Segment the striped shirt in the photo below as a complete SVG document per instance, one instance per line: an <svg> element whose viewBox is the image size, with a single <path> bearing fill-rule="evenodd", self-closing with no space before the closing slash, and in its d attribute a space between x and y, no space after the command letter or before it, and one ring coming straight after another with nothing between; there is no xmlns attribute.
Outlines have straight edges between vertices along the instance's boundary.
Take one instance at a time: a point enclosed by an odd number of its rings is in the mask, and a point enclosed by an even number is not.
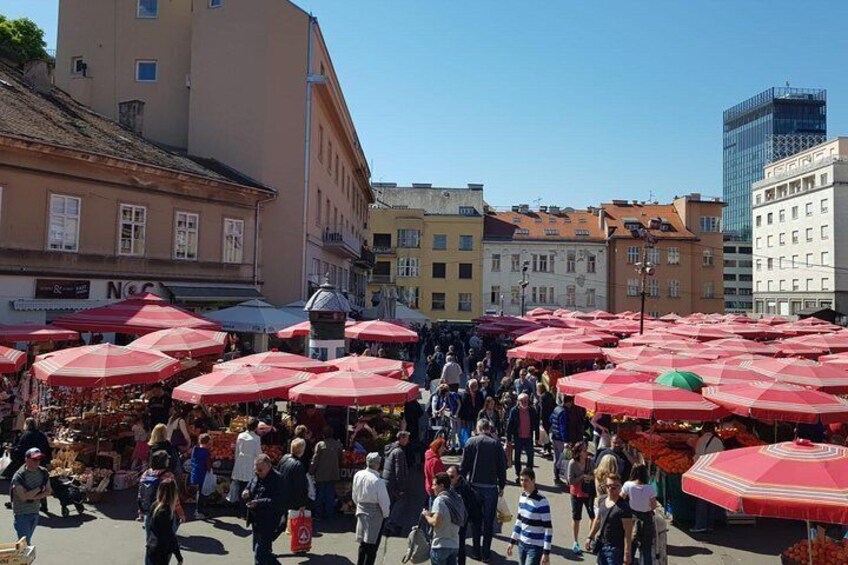
<svg viewBox="0 0 848 565"><path fill-rule="evenodd" d="M522 492L519 502L519 507L511 539L513 545L517 543L542 547L544 554L550 554L552 542L552 530L551 513L549 501L536 490L530 494Z"/></svg>

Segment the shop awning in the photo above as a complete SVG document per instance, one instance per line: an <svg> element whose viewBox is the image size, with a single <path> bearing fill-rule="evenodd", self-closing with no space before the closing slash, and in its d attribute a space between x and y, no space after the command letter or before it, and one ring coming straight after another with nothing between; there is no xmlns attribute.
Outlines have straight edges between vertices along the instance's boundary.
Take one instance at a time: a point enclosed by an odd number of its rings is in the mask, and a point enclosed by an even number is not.
<svg viewBox="0 0 848 565"><path fill-rule="evenodd" d="M263 295L256 287L249 285L220 285L189 283L162 283L163 287L170 291L176 301L183 301L200 302L204 301L213 302L241 302L254 299L262 299Z"/></svg>
<svg viewBox="0 0 848 565"><path fill-rule="evenodd" d="M59 299L17 299L11 301L13 309L17 311L52 311L61 310L78 311L106 305L115 301L92 299L87 300Z"/></svg>

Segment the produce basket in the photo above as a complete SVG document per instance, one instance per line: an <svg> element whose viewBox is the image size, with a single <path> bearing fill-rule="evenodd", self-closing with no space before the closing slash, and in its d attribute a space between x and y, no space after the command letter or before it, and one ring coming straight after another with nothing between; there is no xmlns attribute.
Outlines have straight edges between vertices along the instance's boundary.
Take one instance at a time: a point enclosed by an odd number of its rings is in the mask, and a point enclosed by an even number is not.
<svg viewBox="0 0 848 565"><path fill-rule="evenodd" d="M27 565L34 562L36 554L35 546L27 546L25 537L21 539L14 543L0 544L0 565Z"/></svg>

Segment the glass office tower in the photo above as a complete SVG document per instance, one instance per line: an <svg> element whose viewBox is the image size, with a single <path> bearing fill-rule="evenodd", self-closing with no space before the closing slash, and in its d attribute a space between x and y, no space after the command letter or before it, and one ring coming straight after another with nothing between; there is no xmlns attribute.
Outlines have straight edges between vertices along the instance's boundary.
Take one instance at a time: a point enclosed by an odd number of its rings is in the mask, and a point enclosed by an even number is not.
<svg viewBox="0 0 848 565"><path fill-rule="evenodd" d="M791 155L825 141L826 137L826 90L783 87L775 87L767 90L726 110L723 115L723 198L727 205L724 211L723 232L733 239L749 241L751 236L751 184L763 178L763 167L768 163Z"/></svg>

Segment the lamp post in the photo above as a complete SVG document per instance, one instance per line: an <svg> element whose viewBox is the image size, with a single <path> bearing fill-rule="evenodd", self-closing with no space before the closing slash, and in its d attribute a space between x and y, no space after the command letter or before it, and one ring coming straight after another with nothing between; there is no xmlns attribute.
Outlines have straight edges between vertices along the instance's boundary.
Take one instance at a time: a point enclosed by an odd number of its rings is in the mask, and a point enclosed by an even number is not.
<svg viewBox="0 0 848 565"><path fill-rule="evenodd" d="M635 270L640 276L640 327L639 334L642 335L644 331L644 315L645 311L647 278L654 275L656 266L653 262L648 260L648 250L654 248L657 242L657 238L651 232L650 230L661 229L662 221L660 218L651 218L647 229L641 226L630 231L633 238L643 241L642 260L635 264Z"/></svg>
<svg viewBox="0 0 848 565"><path fill-rule="evenodd" d="M529 261L524 260L522 267L522 278L520 282L521 292L521 296L520 313L522 317L525 315L526 305L526 288L530 282L527 277L527 273L529 268Z"/></svg>

